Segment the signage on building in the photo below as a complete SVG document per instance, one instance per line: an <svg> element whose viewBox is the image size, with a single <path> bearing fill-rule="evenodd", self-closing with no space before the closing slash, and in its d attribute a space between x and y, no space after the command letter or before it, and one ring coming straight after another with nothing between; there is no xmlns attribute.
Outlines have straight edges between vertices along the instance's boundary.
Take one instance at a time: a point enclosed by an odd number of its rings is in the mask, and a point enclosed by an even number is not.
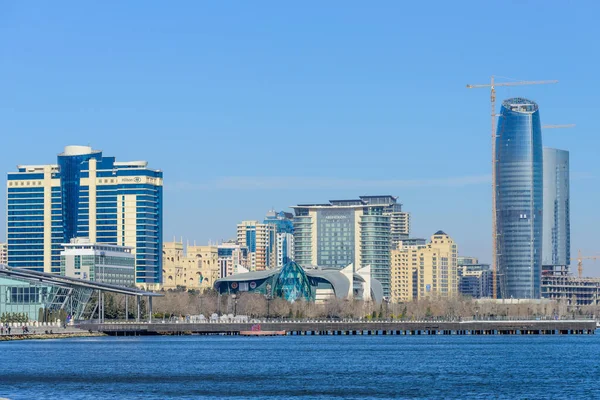
<svg viewBox="0 0 600 400"><path fill-rule="evenodd" d="M231 288L233 289L237 289L238 287L238 283L236 282L232 282L231 284Z"/></svg>
<svg viewBox="0 0 600 400"><path fill-rule="evenodd" d="M144 184L161 185L162 181L160 178L144 176L136 176L132 177L121 177L118 179L118 183L125 184Z"/></svg>
<svg viewBox="0 0 600 400"><path fill-rule="evenodd" d="M140 177L122 177L121 180L122 183L140 183L142 182L142 178Z"/></svg>
<svg viewBox="0 0 600 400"><path fill-rule="evenodd" d="M256 282L252 281L251 283L250 281L250 289L254 290L255 289L257 285Z"/></svg>

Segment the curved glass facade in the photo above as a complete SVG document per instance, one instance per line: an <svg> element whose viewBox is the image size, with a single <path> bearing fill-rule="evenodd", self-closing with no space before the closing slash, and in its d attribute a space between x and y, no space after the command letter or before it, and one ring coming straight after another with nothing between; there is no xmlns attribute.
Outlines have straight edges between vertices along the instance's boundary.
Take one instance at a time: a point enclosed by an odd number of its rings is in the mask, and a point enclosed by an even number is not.
<svg viewBox="0 0 600 400"><path fill-rule="evenodd" d="M291 302L303 299L307 301L312 300L312 292L310 283L303 269L295 262L291 261L284 266L278 276L273 289L274 296L283 298Z"/></svg>
<svg viewBox="0 0 600 400"><path fill-rule="evenodd" d="M499 120L496 141L496 202L499 294L504 298L539 298L541 286L542 245L543 167L542 141L539 111L535 102L522 98L511 98L503 102Z"/></svg>

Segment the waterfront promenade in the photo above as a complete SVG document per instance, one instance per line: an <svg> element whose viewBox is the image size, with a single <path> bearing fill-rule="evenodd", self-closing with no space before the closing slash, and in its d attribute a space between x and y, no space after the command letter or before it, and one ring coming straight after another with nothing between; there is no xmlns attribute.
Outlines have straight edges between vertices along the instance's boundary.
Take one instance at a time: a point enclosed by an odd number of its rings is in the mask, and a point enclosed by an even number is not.
<svg viewBox="0 0 600 400"><path fill-rule="evenodd" d="M326 320L304 321L285 320L287 321L263 321L247 323L231 322L176 323L172 322L144 322L82 323L78 325L80 329L112 335L183 335L190 334L207 335L212 334L239 335L241 331L248 331L258 323L263 331L285 331L287 335L590 335L595 333L596 322L592 320L522 320L500 321L482 321L478 320L458 322L406 321L336 321Z"/></svg>
<svg viewBox="0 0 600 400"><path fill-rule="evenodd" d="M29 329L28 332L24 333L21 327L15 327L11 329L10 335L6 329L1 335L0 333L0 342L5 341L25 340L42 339L55 339L81 337L86 337L103 336L103 332L89 332L89 330L84 330L70 326L64 328L61 326L52 326L26 325Z"/></svg>

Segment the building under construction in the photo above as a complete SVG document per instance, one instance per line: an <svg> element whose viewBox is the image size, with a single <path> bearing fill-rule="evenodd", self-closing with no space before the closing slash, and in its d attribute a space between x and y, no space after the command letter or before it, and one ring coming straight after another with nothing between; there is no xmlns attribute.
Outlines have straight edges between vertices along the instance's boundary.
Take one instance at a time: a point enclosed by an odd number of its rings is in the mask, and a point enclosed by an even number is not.
<svg viewBox="0 0 600 400"><path fill-rule="evenodd" d="M596 277L583 277L583 260L595 260L600 259L598 256L583 256L580 250L577 257L564 260L567 265L561 266L556 265L550 266L545 266L542 275L542 281L541 294L543 298L561 301L565 301L568 306L577 307L589 305L600 305L600 278ZM568 263L575 260L577 261L577 276L571 275Z"/></svg>
<svg viewBox="0 0 600 400"><path fill-rule="evenodd" d="M541 293L543 298L560 301L564 301L570 306L576 307L590 305L600 305L600 278L582 277L578 277L567 275L542 275L542 286Z"/></svg>

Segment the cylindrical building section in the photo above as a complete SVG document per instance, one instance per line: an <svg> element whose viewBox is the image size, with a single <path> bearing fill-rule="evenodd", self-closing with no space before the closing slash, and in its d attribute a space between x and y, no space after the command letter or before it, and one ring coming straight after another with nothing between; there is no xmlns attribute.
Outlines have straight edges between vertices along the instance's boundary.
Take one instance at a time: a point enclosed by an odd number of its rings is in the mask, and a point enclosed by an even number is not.
<svg viewBox="0 0 600 400"><path fill-rule="evenodd" d="M543 252L542 262L544 271L553 274L566 274L570 261L570 216L569 193L569 152L564 150L549 148L543 148L543 208L544 212L543 223Z"/></svg>
<svg viewBox="0 0 600 400"><path fill-rule="evenodd" d="M503 298L539 298L541 289L543 205L543 160L541 127L538 106L535 102L522 98L512 98L504 101L501 108L496 140L496 203L499 295Z"/></svg>

